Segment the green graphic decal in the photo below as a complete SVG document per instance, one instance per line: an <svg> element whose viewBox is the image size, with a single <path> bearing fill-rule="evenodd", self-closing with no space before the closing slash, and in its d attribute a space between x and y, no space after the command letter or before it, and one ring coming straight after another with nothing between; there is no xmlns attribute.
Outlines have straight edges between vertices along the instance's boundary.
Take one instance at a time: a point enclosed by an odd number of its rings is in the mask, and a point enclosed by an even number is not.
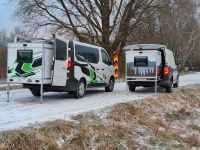
<svg viewBox="0 0 200 150"><path fill-rule="evenodd" d="M93 83L101 83L101 79L98 77L97 77L95 72L94 69L89 69L90 78L90 82Z"/></svg>
<svg viewBox="0 0 200 150"><path fill-rule="evenodd" d="M32 71L34 69L31 67L32 63L24 63L22 67L22 71L23 70L26 72Z"/></svg>
<svg viewBox="0 0 200 150"><path fill-rule="evenodd" d="M14 64L17 64L16 68L10 68L8 71L9 77L16 78L23 78L27 77L32 76L41 71L42 59L41 57L34 57L32 63L28 63L18 62L16 61L17 59L14 61Z"/></svg>

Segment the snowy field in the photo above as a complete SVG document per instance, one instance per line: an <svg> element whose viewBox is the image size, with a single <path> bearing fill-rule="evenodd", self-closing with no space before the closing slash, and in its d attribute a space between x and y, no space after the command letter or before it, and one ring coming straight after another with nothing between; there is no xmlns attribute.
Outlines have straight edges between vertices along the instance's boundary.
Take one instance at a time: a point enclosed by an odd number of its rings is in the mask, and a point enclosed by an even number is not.
<svg viewBox="0 0 200 150"><path fill-rule="evenodd" d="M136 92L130 92L126 93L126 83L116 83L115 86L114 92L110 93L106 93L103 89L95 89L87 91L85 97L81 99L75 99L71 96L66 93L44 93L44 104L40 104L40 99L32 96L29 90L24 89L20 90L11 90L11 96L9 104L6 102L7 96L6 91L0 91L0 130L6 130L19 128L34 124L41 123L47 121L58 119L70 119L71 116L76 115L83 112L100 109L117 103L130 101L143 98L154 95L154 88L136 88ZM180 77L180 86L183 86L193 84L200 84L200 73L193 73ZM160 93L165 93L165 89L158 88Z"/></svg>

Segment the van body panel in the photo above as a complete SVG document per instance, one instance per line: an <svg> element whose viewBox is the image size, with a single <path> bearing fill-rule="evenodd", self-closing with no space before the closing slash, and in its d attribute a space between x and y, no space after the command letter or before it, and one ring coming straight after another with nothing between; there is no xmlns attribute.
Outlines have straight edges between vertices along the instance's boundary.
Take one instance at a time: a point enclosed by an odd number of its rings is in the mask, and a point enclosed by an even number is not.
<svg viewBox="0 0 200 150"><path fill-rule="evenodd" d="M168 49L165 50L166 56L166 60L167 64L170 68L170 74L171 74L170 78L173 78L173 83L176 83L178 78L179 74L177 66L175 62L174 55L172 51Z"/></svg>
<svg viewBox="0 0 200 150"><path fill-rule="evenodd" d="M110 79L114 74L114 67L110 65L110 66L105 64L102 60L102 56L101 52L102 48L95 46L79 42L74 42L74 54L75 52L74 59L75 64L74 70L76 73L74 75L77 80L80 80L81 77L85 78L89 87L97 86L106 84L107 86L108 84ZM86 51L86 58L84 59L81 53L79 54L77 53L81 51L82 48L82 51ZM96 51L96 53L93 52ZM107 52L106 55L108 55ZM91 56L91 57L88 56L92 55Z"/></svg>
<svg viewBox="0 0 200 150"><path fill-rule="evenodd" d="M109 56L107 52L103 49L102 48L100 52L102 53L100 55L101 59L101 63L100 70L101 70L103 74L104 84L105 82L108 86L111 77L114 75L114 69L113 64L112 64Z"/></svg>

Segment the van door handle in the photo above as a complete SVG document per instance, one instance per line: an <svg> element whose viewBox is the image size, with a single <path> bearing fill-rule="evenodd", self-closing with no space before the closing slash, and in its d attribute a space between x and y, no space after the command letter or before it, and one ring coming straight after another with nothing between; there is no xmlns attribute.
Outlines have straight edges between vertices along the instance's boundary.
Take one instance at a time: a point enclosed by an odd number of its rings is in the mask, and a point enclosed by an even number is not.
<svg viewBox="0 0 200 150"><path fill-rule="evenodd" d="M101 70L97 68L96 70Z"/></svg>
<svg viewBox="0 0 200 150"><path fill-rule="evenodd" d="M104 70L103 68L102 70Z"/></svg>

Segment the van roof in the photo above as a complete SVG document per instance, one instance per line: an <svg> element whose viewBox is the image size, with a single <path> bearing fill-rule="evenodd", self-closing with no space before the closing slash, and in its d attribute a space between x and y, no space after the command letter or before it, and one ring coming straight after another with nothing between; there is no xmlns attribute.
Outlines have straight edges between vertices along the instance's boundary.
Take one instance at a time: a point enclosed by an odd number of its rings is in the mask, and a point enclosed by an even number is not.
<svg viewBox="0 0 200 150"><path fill-rule="evenodd" d="M80 44L84 46L88 46L91 47L104 49L104 48L96 45L88 44L90 43L85 43L78 41L72 40L72 42L74 42L76 44Z"/></svg>
<svg viewBox="0 0 200 150"><path fill-rule="evenodd" d="M142 49L164 49L168 48L164 45L154 44L138 44L134 45L130 45L123 48L122 50L125 50L123 51L127 50Z"/></svg>

